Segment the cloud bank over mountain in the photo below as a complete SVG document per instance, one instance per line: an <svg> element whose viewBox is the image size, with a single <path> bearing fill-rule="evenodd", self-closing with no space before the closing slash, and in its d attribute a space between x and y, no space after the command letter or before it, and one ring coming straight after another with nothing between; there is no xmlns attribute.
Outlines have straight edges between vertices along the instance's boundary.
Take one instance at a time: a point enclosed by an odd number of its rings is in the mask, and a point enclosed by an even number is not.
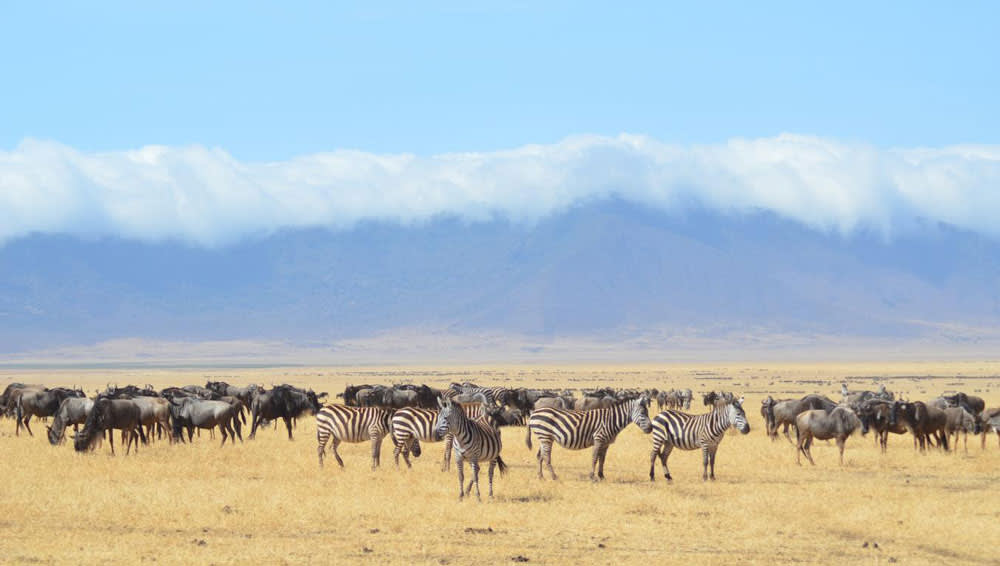
<svg viewBox="0 0 1000 566"><path fill-rule="evenodd" d="M342 149L275 162L243 162L219 148L149 146L130 151L86 152L50 141L26 140L12 150L0 153L0 243L32 234L64 234L87 237L113 237L148 242L179 241L212 249L290 229L314 228L349 229L364 221L392 222L411 227L449 216L475 223L500 219L530 224L575 206L613 198L667 212L682 212L694 206L726 215L767 212L829 234L875 233L887 241L922 224L942 223L997 239L1000 228L994 217L1000 206L1000 146L954 146L935 148L880 148L864 144L787 134L771 138L737 139L714 145L673 145L642 136L623 134L615 137L573 136L551 145L530 145L503 151L422 156L407 154L382 155Z"/></svg>

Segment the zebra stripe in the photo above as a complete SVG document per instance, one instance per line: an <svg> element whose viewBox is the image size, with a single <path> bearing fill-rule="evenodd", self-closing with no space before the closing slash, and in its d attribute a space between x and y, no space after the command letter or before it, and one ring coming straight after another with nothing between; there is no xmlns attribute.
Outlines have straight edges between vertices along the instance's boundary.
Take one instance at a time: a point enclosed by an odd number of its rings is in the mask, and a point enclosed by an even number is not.
<svg viewBox="0 0 1000 566"><path fill-rule="evenodd" d="M610 407L585 411L544 408L533 411L528 421L526 441L529 449L532 449L531 436L533 431L539 442L540 446L536 456L538 460L538 478L544 479L542 468L544 461L553 479L558 479L551 465L551 451L554 442L570 450L578 450L593 446L592 467L590 479L604 479L603 469L608 448L615 440L618 434L630 423L634 422L645 433L649 433L651 425L648 415L649 397L641 396L635 399L624 401Z"/></svg>
<svg viewBox="0 0 1000 566"><path fill-rule="evenodd" d="M441 406L435 426L437 433L443 437L449 434L454 435L454 447L460 490L460 499L470 492L474 483L478 500L480 498L479 479L479 463L485 461L489 462L488 474L489 482L489 496L493 498L493 486L494 468L498 466L502 476L507 468L500 455L502 447L500 431L487 423L485 418L473 420L467 416L462 406L448 399L443 402L439 402ZM464 489L464 463L468 459L474 477L469 483L468 488Z"/></svg>
<svg viewBox="0 0 1000 566"><path fill-rule="evenodd" d="M415 457L420 457L422 451L420 442L433 443L444 441L444 451L442 463L442 471L449 471L454 438L449 432L442 438L435 429L437 417L439 410L408 407L396 411L391 418L392 439L394 446L394 460L397 468L399 464L399 457L401 453L408 467L412 467L409 458L410 452ZM487 419L488 424L494 424L488 421L490 416L481 403L461 403L465 415L472 420Z"/></svg>
<svg viewBox="0 0 1000 566"><path fill-rule="evenodd" d="M650 480L655 480L655 460L660 457L666 480L673 480L667 465L667 458L674 447L684 450L702 449L703 459L703 480L710 478L714 480L714 468L716 452L728 428L733 427L745 434L749 432L750 427L740 401L734 401L713 407L711 412L697 415L671 410L663 411L652 419L652 441L653 445L650 460Z"/></svg>
<svg viewBox="0 0 1000 566"><path fill-rule="evenodd" d="M319 465L323 466L326 443L332 438L331 450L339 465L343 467L343 461L336 449L341 442L356 443L370 440L372 444L372 471L379 465L381 442L390 431L390 412L377 407L352 407L341 405L326 405L316 414Z"/></svg>

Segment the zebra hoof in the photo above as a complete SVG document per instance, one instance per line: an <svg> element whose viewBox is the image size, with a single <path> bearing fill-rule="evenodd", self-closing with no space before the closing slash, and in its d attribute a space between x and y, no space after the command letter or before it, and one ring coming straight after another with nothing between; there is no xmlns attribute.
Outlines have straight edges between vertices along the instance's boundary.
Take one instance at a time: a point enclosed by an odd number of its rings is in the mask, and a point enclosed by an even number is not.
<svg viewBox="0 0 1000 566"><path fill-rule="evenodd" d="M672 481L672 476L669 474L665 474L665 479L668 481Z"/></svg>

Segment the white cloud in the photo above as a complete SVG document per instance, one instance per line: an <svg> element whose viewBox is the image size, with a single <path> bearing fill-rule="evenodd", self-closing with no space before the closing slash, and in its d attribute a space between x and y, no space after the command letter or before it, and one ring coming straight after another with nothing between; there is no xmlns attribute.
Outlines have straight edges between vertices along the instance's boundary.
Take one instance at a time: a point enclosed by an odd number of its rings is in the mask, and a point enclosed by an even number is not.
<svg viewBox="0 0 1000 566"><path fill-rule="evenodd" d="M644 136L573 136L553 145L533 145L490 153L455 153L428 157L375 154L344 150L301 156L284 162L242 163L220 149L151 146L132 151L85 153L53 142L26 140L12 151L0 153L0 242L35 232L118 236L149 241L175 239L214 247L284 228L309 227L347 228L364 219L418 223L439 215L455 215L475 221L499 216L522 222L537 219L580 202L613 196L670 211L693 203L728 212L767 210L818 229L849 234L861 228L891 235L907 228L916 219L946 223L994 237L1000 237L1000 146L957 146L938 148L889 149L789 134L773 138L732 140L723 144L694 146L668 145Z"/></svg>

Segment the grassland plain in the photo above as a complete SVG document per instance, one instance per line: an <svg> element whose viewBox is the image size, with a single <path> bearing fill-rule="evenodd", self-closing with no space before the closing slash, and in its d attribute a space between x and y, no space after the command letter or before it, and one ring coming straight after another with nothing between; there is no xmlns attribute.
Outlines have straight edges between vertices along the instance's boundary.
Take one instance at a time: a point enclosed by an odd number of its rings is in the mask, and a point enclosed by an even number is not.
<svg viewBox="0 0 1000 566"><path fill-rule="evenodd" d="M838 399L841 380L853 388L874 388L876 380L912 399L928 399L942 392L959 389L985 397L988 406L1000 406L1000 362L769 364L746 364L296 368L214 369L0 369L0 380L83 386L90 393L108 383L179 385L222 379L236 384L288 382L334 393L348 383L424 382L439 386L468 379L485 384L548 387L691 387L695 392L722 389L744 393L753 431L748 436L728 435L719 451L716 482L702 483L699 453L675 451L670 459L674 482L648 481L650 439L631 426L609 451L606 483L592 484L588 479L590 452L555 449L553 459L560 481L538 481L534 454L524 446L525 428L504 429L504 457L512 469L498 481L495 500L458 502L456 475L439 471L441 445L428 445L411 470L393 468L390 441L383 445L383 467L371 473L368 444L341 446L347 469L317 467L314 419L302 419L290 443L282 431L263 430L256 440L223 449L204 435L192 445L151 444L132 457L111 457L106 446L94 454L78 455L68 446L50 447L37 426L35 437L13 437L14 421L0 420L0 562L7 564L291 564L314 563L404 564L616 564L628 562L694 564L1000 564L1000 452L995 434L981 450L979 438L970 439L968 452L916 454L909 437L891 437L888 454L881 456L871 437L848 440L845 467L837 466L836 447L820 442L813 450L817 466L796 466L793 447L783 439L773 442L764 436L758 403L768 394L790 397L817 391Z"/></svg>

